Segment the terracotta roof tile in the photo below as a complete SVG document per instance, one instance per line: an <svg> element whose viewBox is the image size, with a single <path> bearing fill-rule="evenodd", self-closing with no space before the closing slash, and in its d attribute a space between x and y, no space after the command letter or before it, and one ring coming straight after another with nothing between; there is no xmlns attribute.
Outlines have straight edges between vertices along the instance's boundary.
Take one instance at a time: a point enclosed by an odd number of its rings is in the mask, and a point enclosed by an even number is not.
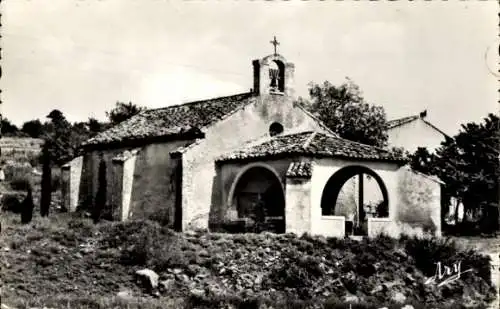
<svg viewBox="0 0 500 309"><path fill-rule="evenodd" d="M99 134L85 142L82 146L115 143L125 141L135 141L154 137L175 136L194 132L223 118L249 103L253 93L244 93L242 94L199 101L156 109L149 109L140 113L121 123Z"/></svg>
<svg viewBox="0 0 500 309"><path fill-rule="evenodd" d="M248 146L228 154L222 156L216 161L222 161L243 160L251 158L263 158L284 155L296 155L322 157L333 157L350 158L366 160L399 161L404 162L403 158L392 153L384 149L363 144L347 140L333 135L317 132L308 131L294 134L276 136L267 141L257 145Z"/></svg>
<svg viewBox="0 0 500 309"><path fill-rule="evenodd" d="M312 166L310 162L301 161L299 162L292 162L289 167L286 174L286 177L293 178L300 178L298 177L306 178L310 178L312 174Z"/></svg>

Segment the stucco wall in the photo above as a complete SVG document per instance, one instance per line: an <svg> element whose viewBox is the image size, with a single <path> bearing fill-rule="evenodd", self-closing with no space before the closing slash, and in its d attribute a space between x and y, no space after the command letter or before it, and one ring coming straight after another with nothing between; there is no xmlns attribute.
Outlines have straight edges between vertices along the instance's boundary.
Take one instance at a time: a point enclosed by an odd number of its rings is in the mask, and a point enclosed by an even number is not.
<svg viewBox="0 0 500 309"><path fill-rule="evenodd" d="M309 178L287 178L285 187L286 191L285 200L286 200L285 211L286 233L294 233L298 235L311 232L311 211L310 198L311 182Z"/></svg>
<svg viewBox="0 0 500 309"><path fill-rule="evenodd" d="M345 232L345 227L338 224L338 219L326 220L330 218L322 216L321 203L324 188L331 176L344 167L353 165L366 167L374 171L381 178L385 185L388 193L389 213L389 218L393 219L396 213L396 209L398 200L398 166L393 163L362 161L349 161L338 159L315 159L311 181L312 185L311 192L311 233L325 235L325 233L336 235L343 235ZM325 225L331 226L332 229L339 229L332 231L326 230Z"/></svg>
<svg viewBox="0 0 500 309"><path fill-rule="evenodd" d="M75 158L62 167L62 193L63 205L68 211L72 212L76 211L78 204L78 200L80 187L81 175L83 162L83 158L84 157L80 156Z"/></svg>
<svg viewBox="0 0 500 309"><path fill-rule="evenodd" d="M415 173L406 167L402 167L398 173L398 186L399 202L395 219L406 234L414 234L421 235L425 233L430 233L440 237L441 233L441 187L440 183L424 175Z"/></svg>
<svg viewBox="0 0 500 309"><path fill-rule="evenodd" d="M70 165L66 165L61 168L61 191L62 205L63 209L70 209Z"/></svg>
<svg viewBox="0 0 500 309"><path fill-rule="evenodd" d="M79 187L79 204L89 211L98 190L98 171L101 158L106 162L107 196L107 208L104 212L104 216L117 219L125 216L122 212L124 206L123 202L130 199L128 218L152 218L167 224L173 223L175 204L176 182L173 176L176 168L175 159L170 158L170 152L194 142L190 140L183 140L161 143L155 143L144 146L137 154L133 160L130 159L124 162L123 166L114 166L112 159L129 148L122 148L90 151L85 154L82 159L81 181ZM126 194L125 200L120 196Z"/></svg>
<svg viewBox="0 0 500 309"><path fill-rule="evenodd" d="M114 211L113 214L113 220L124 220L128 218L129 212L125 214L124 213L123 205L124 201L123 191L124 179L124 161L114 161L112 166L113 170L113 178L109 186L112 193L110 202L113 206Z"/></svg>
<svg viewBox="0 0 500 309"><path fill-rule="evenodd" d="M138 153L134 153L124 160L113 161L113 170L112 197L111 203L114 205L113 210L114 208L113 218L123 221L127 220L130 215L130 208L132 193L134 170L135 172L135 164Z"/></svg>
<svg viewBox="0 0 500 309"><path fill-rule="evenodd" d="M427 147L428 150L433 151L438 147L439 147L441 142L446 138L440 133L420 119L388 130L388 141L389 145L397 147L402 147L413 153L418 147Z"/></svg>
<svg viewBox="0 0 500 309"><path fill-rule="evenodd" d="M106 165L106 179L107 183L106 202L106 207L102 213L102 217L108 219L112 219L114 211L112 201L112 197L113 191L112 186L114 177L113 176L113 166L112 159L118 154L124 151L126 149L111 149L113 150L90 151L83 155L80 186L78 203L81 208L90 211L96 196L98 188L98 182L99 166L102 158Z"/></svg>
<svg viewBox="0 0 500 309"><path fill-rule="evenodd" d="M160 143L150 144L141 149L137 156L133 170L133 182L131 190L130 218L147 218L157 220L164 224L173 225L175 216L175 203L177 184L175 174L177 166L176 161L170 157L170 153L180 147L185 146L193 142L184 140L185 141L174 141L166 143Z"/></svg>
<svg viewBox="0 0 500 309"><path fill-rule="evenodd" d="M268 136L270 123L277 122L283 124L284 132L314 130L324 130L316 121L299 108L293 106L292 98L278 95L255 96L255 101L239 111L207 128L205 132L205 138L185 151L182 156L183 174L182 206L183 230L189 228L208 228L210 208L222 199L217 188L216 171L214 160L220 155L239 148L248 141Z"/></svg>

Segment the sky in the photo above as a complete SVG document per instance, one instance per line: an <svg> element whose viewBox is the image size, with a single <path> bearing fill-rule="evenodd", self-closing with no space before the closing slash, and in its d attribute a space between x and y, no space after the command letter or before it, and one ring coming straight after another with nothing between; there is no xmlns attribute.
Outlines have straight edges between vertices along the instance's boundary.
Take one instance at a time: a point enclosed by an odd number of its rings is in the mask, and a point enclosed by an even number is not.
<svg viewBox="0 0 500 309"><path fill-rule="evenodd" d="M308 97L308 83L328 81L338 86L348 77L358 84L369 103L383 106L389 119L413 115L427 108L429 121L451 135L457 133L461 123L481 120L489 113L498 111L498 28L498 5L496 1L371 2L363 1L226 1L112 0L9 0L0 2L2 16L2 76L0 83L3 115L17 125L32 119L43 120L52 109L60 109L70 121L86 121L90 116L104 121L106 111L114 107L117 101L130 102L152 108L177 104L194 100L246 92L252 87L252 60L262 58L274 51L270 42L275 35L279 41L278 52L295 65L295 87L298 95Z"/></svg>

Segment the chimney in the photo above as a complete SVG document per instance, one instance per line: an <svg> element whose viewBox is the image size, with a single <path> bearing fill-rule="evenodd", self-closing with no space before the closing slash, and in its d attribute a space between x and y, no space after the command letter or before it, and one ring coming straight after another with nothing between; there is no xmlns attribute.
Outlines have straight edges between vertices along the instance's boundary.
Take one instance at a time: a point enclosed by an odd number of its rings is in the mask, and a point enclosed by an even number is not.
<svg viewBox="0 0 500 309"><path fill-rule="evenodd" d="M421 117L419 118L423 118L422 119L426 117L427 115L427 110L425 110L421 112L419 116Z"/></svg>

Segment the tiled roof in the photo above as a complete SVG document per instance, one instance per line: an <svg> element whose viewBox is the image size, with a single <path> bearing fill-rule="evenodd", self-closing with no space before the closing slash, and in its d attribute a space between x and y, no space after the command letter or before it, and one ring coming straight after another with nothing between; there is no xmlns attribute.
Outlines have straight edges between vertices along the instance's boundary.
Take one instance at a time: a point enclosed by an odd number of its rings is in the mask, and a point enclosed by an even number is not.
<svg viewBox="0 0 500 309"><path fill-rule="evenodd" d="M99 134L85 142L82 146L116 143L127 141L133 141L159 137L173 136L200 131L202 128L215 122L234 112L251 101L252 93L241 94L188 103L156 109L149 109L140 113L121 123Z"/></svg>
<svg viewBox="0 0 500 309"><path fill-rule="evenodd" d="M415 116L410 116L397 119L391 120L387 122L388 128L389 129L391 129L402 125L407 123L411 122L420 118L418 115L413 115Z"/></svg>
<svg viewBox="0 0 500 309"><path fill-rule="evenodd" d="M308 131L299 133L284 135L278 135L258 145L251 145L220 157L217 161L222 161L243 160L253 158L263 158L280 156L285 155L296 155L322 157L335 157L368 160L399 161L404 162L403 158L381 148L371 146L347 140L333 135L317 132Z"/></svg>
<svg viewBox="0 0 500 309"><path fill-rule="evenodd" d="M425 119L425 116L415 115L412 116L409 116L401 118L388 121L387 124L389 130L400 126L409 123L418 119L421 119L424 123L428 125L446 137L450 137L447 134Z"/></svg>
<svg viewBox="0 0 500 309"><path fill-rule="evenodd" d="M297 178L301 177L306 178L310 178L312 174L312 167L310 162L301 161L299 162L292 162L289 167L286 174L286 177L293 178Z"/></svg>

